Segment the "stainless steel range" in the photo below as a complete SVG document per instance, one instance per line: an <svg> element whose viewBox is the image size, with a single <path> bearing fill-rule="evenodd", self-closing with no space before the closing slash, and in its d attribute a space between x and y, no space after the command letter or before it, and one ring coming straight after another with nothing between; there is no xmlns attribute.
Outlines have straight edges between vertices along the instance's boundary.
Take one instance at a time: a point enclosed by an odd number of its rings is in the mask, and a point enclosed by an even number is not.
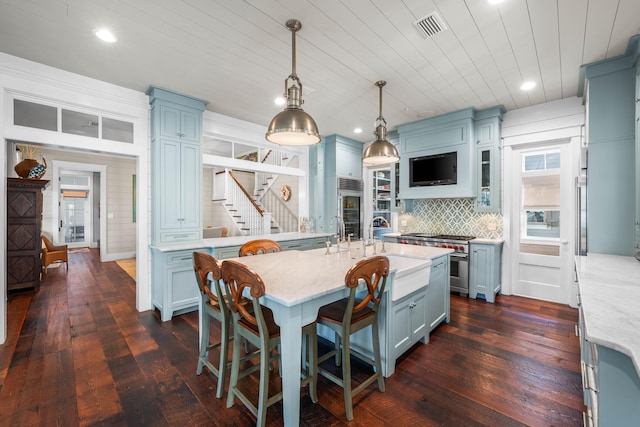
<svg viewBox="0 0 640 427"><path fill-rule="evenodd" d="M398 243L454 249L454 252L450 254L450 288L452 292L458 292L468 297L469 289L469 241L474 239L476 236L438 235L433 235L422 233L407 233L398 237Z"/></svg>

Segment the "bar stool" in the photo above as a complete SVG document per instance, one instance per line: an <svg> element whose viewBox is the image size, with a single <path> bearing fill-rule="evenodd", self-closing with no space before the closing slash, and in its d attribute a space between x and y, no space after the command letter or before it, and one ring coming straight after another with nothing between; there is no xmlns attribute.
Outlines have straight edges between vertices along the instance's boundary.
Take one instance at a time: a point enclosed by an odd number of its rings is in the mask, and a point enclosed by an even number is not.
<svg viewBox="0 0 640 427"><path fill-rule="evenodd" d="M239 257L262 254L266 253L279 252L281 251L281 247L276 241L268 239L257 239L248 242L241 246L239 250Z"/></svg>
<svg viewBox="0 0 640 427"><path fill-rule="evenodd" d="M385 389L381 363L378 319L379 307L389 272L389 261L387 257L381 256L376 256L359 261L345 274L345 285L351 290L348 297L320 308L317 322L330 328L335 332L336 340L334 349L315 359L320 363L335 355L337 364L342 358L342 379L319 366L318 372L322 375L343 388L346 414L348 420L353 420L353 397L372 383L377 380L379 390L383 393ZM350 348L350 335L368 326L371 326L374 359L372 359ZM352 389L350 353L374 367L376 371L356 387ZM364 283L366 287L366 294L357 292L359 283Z"/></svg>
<svg viewBox="0 0 640 427"><path fill-rule="evenodd" d="M201 252L194 252L192 258L197 281L201 296L201 308L199 312L199 322L201 326L200 346L197 369L197 375L201 375L204 365L218 378L216 397L221 399L224 388L224 383L228 362L228 342L233 338L229 336L229 329L231 318L225 299L217 296L222 294L219 282L221 278L221 270L217 260L208 254ZM221 338L219 342L210 343L210 322L211 318L218 320L221 325ZM219 366L215 367L209 360L209 351L220 347L220 357ZM210 284L215 288L212 292ZM208 280L210 274L212 281Z"/></svg>
<svg viewBox="0 0 640 427"><path fill-rule="evenodd" d="M272 359L277 359L278 355L272 355L273 350L279 347L280 341L280 327L274 322L273 313L269 308L261 306L259 300L265 293L265 285L259 275L243 264L232 260L226 260L222 262L221 274L233 319L234 329L234 340L230 382L227 403L228 408L233 406L235 396L257 417L257 426L265 426L267 408L282 399L282 391L270 397L268 393L269 385L269 365ZM257 407L238 387L238 380L260 369L259 395ZM242 337L261 350L254 356L260 355L260 362L240 373L240 341ZM317 362L315 358L309 365L310 369L301 382L303 386L309 384L309 393L313 402L317 402L316 390L317 376ZM245 291L250 294L253 305L253 311L241 303ZM316 323L304 327L301 332L315 338ZM317 349L311 348L310 353L317 355Z"/></svg>

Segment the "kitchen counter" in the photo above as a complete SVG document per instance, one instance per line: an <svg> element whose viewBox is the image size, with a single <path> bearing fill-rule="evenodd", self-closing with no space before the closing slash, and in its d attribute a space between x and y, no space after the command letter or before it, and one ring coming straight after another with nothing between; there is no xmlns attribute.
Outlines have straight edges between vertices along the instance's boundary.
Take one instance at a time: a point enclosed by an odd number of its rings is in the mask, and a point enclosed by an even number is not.
<svg viewBox="0 0 640 427"><path fill-rule="evenodd" d="M248 236L235 236L219 238L202 239L207 246L219 248L218 247L238 246L248 242L249 241L259 239L270 239L279 242L293 240L319 238L329 238L333 237L333 233L311 233L290 232L286 233L279 233Z"/></svg>
<svg viewBox="0 0 640 427"><path fill-rule="evenodd" d="M640 264L635 258L611 255L590 253L586 256L576 256L575 261L580 293L581 307L584 313L585 333L586 339L590 342L611 348L627 355L632 361L640 377Z"/></svg>
<svg viewBox="0 0 640 427"><path fill-rule="evenodd" d="M271 239L279 242L295 240L321 238L329 238L334 235L331 233L312 233L291 232L287 233L280 233L259 235L247 236L237 236L213 238L208 238L198 242L178 243L173 243L154 246L152 247L161 252L169 252L173 251L207 247L212 248L218 248L236 246L240 246L249 241L257 239Z"/></svg>
<svg viewBox="0 0 640 427"><path fill-rule="evenodd" d="M496 244L496 245L504 243L504 239L500 239L480 238L475 238L475 239L469 241L472 245L473 243L482 244Z"/></svg>

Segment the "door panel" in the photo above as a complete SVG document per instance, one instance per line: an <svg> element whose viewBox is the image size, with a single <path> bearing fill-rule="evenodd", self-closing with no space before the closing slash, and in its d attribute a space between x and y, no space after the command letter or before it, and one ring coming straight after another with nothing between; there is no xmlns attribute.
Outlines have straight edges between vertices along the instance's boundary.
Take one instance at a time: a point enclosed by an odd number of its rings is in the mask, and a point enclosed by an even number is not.
<svg viewBox="0 0 640 427"><path fill-rule="evenodd" d="M571 230L574 225L574 189L572 177L572 159L569 140L565 143L557 143L542 144L532 148L514 149L513 179L515 183L512 188L511 201L512 222L510 232L513 240L512 251L513 267L511 276L512 294L569 304L571 296L571 271L574 235ZM532 168L532 158L549 152L553 153L553 165L550 161L549 170ZM537 183L542 188L531 188L532 183ZM531 177L531 173L538 173L543 176ZM558 168L556 152L560 157L560 164ZM560 175L553 178L545 174ZM552 198L550 192L554 193Z"/></svg>

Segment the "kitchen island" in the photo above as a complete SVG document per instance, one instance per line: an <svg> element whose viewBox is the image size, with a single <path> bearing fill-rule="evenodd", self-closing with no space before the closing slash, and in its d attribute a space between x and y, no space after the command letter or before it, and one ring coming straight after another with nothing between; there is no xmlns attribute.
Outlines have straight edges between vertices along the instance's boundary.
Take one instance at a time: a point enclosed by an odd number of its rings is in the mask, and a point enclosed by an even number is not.
<svg viewBox="0 0 640 427"><path fill-rule="evenodd" d="M207 252L219 259L237 257L240 246L250 240L267 238L278 241L283 250L306 250L325 246L326 240L332 237L332 233L301 233L293 232L274 234L203 239L202 241L169 243L150 246L152 257L152 304L161 312L161 321L168 321L176 314L181 314L198 309L200 297L192 263L192 252L197 251Z"/></svg>
<svg viewBox="0 0 640 427"><path fill-rule="evenodd" d="M590 253L586 256L576 256L575 263L579 292L578 299L580 314L580 324L578 330L581 340L581 366L583 375L584 395L585 404L588 408L586 425L617 426L640 426L640 339L640 263L632 257L608 255Z"/></svg>
<svg viewBox="0 0 640 427"><path fill-rule="evenodd" d="M326 256L326 249L272 253L236 259L248 266L260 275L265 284L266 292L260 303L273 311L275 321L280 327L282 347L281 352L281 362L284 367L282 380L284 417L285 426L299 425L300 403L301 327L315 321L319 308L346 296L348 291L344 283L344 275L358 260L363 258L363 248L361 242L353 242L350 251L345 246L339 252L336 247ZM408 267L411 262L399 258L417 259L448 267L450 249L392 244L387 243L385 247L386 253L381 253L382 245L378 245L378 254L389 256L391 273L403 271L412 272L414 267L430 275L419 287L410 289L411 294L403 296L399 301L405 301L421 292L425 305L429 300L429 282L433 283L434 272L429 273L427 262L419 262ZM442 303L442 321L448 321L449 304L448 275L437 273L443 278ZM414 338L424 337L428 330L424 324L429 307L424 305L422 327L418 327ZM405 321L389 324L386 343L395 341L389 337L397 337L392 325L407 326ZM395 359L406 340L399 339L400 347L386 347L388 356ZM392 276L386 296L387 302L394 285ZM407 304L400 312L407 314L414 304ZM379 314L384 317L389 317L389 308ZM373 249L370 245L367 249L367 256L373 255ZM420 326L420 320L416 319L410 325ZM400 264L405 264L405 268L398 268ZM411 286L413 280L406 283Z"/></svg>

